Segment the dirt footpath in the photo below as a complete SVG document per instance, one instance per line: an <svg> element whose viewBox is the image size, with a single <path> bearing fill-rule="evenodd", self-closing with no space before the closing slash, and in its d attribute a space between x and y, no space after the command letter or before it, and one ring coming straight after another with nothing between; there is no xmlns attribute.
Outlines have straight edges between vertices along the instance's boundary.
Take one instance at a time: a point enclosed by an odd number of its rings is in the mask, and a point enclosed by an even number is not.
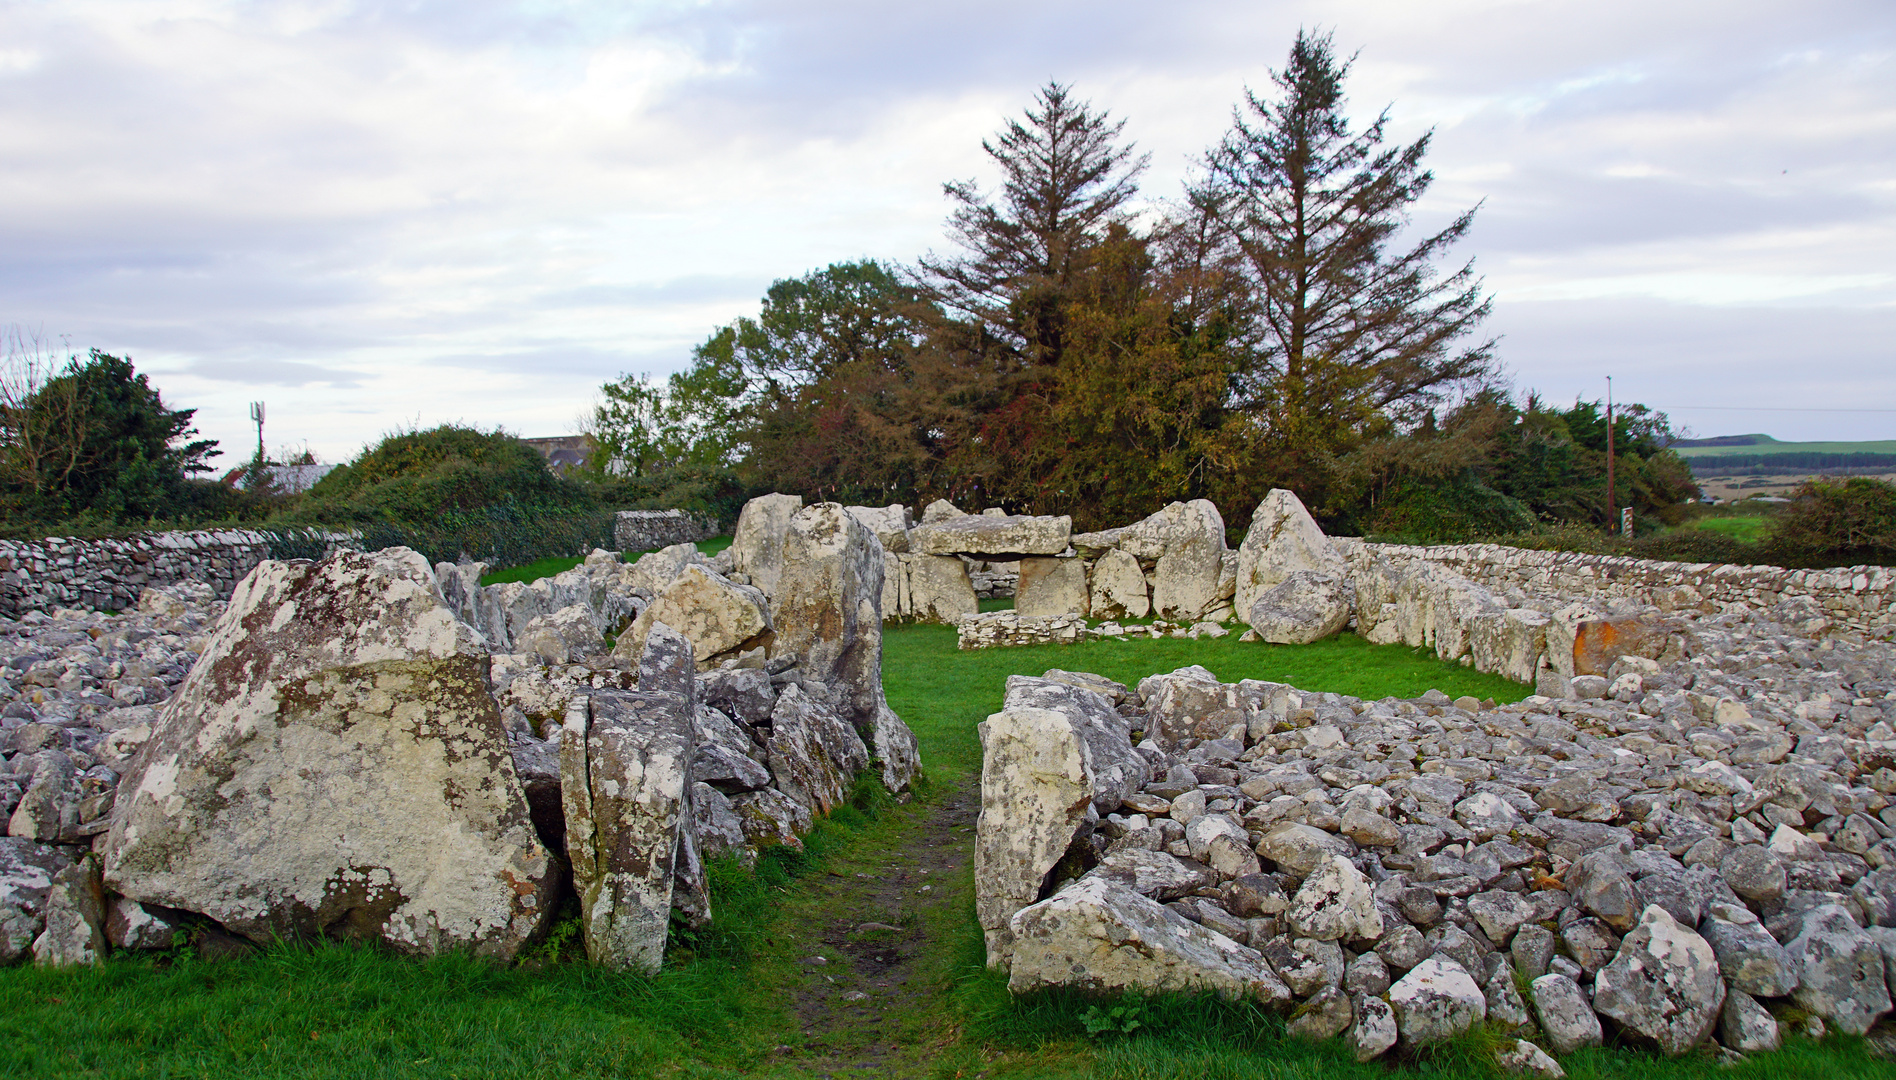
<svg viewBox="0 0 1896 1080"><path fill-rule="evenodd" d="M778 1047L778 1066L793 1074L815 1077L903 1077L931 1075L934 1054L957 1038L945 1000L955 935L965 927L971 895L973 831L979 808L978 789L972 783L933 799L913 823L891 835L886 844L866 844L831 859L828 871L798 883L788 901L777 944L794 946L794 1000L789 1004L802 1033L802 1045Z"/></svg>

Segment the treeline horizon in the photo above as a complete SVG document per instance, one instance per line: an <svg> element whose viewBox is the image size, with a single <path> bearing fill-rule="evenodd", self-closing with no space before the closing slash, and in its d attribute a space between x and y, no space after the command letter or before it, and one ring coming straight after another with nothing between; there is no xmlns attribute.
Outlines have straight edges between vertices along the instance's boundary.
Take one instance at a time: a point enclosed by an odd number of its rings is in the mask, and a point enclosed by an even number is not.
<svg viewBox="0 0 1896 1080"><path fill-rule="evenodd" d="M1208 497L1236 527L1271 488L1294 489L1327 528L1429 541L1517 533L1551 524L1608 527L1610 506L1633 506L1641 523L1671 517L1698 492L1665 417L1637 404L1617 411L1615 492L1605 491L1606 422L1596 401L1556 409L1504 386L1495 339L1480 332L1492 305L1472 262L1450 259L1474 218L1471 208L1434 231L1412 227L1411 212L1434 180L1423 164L1433 135L1390 145L1386 111L1359 131L1345 118L1343 89L1350 67L1327 35L1301 32L1267 93L1244 92L1225 137L1202 154L1182 191L1158 202L1135 203L1146 160L1123 136L1124 121L1095 109L1064 84L1050 83L981 147L1003 179L993 192L967 180L944 183L951 254L920 254L913 263L844 261L772 284L757 313L718 328L694 350L690 367L662 382L631 374L606 385L587 425L594 475L656 479L680 471L730 471L745 489L780 490L868 505L947 499L965 507L1071 515L1082 529L1127 524L1173 501Z"/></svg>

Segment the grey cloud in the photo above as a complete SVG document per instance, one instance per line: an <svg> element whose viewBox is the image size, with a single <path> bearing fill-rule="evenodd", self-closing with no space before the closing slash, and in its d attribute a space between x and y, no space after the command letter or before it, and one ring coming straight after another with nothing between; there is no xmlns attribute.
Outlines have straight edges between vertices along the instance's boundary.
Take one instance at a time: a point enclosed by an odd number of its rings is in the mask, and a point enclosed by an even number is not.
<svg viewBox="0 0 1896 1080"><path fill-rule="evenodd" d="M321 384L340 389L358 388L363 385L359 373L345 369L330 368L314 363L276 359L258 358L246 360L216 359L198 360L175 370L179 373L209 380L247 385L300 387Z"/></svg>
<svg viewBox="0 0 1896 1080"><path fill-rule="evenodd" d="M1499 303L1489 329L1504 335L1499 351L1520 390L1536 389L1555 402L1603 397L1605 376L1612 375L1620 399L1648 404L1702 435L1765 431L1784 440L1887 438L1896 415L1778 411L1787 409L1896 408L1896 383L1890 379L1889 341L1896 340L1896 309L1793 306L1714 308L1629 299Z"/></svg>

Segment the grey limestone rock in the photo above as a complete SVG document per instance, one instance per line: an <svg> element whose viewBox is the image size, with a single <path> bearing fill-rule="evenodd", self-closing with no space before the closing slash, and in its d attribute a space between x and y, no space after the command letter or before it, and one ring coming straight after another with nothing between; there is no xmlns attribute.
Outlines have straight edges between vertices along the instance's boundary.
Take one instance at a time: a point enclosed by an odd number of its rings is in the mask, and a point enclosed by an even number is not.
<svg viewBox="0 0 1896 1080"><path fill-rule="evenodd" d="M1603 1029L1585 995L1574 980L1562 974L1551 973L1534 979L1531 985L1531 995L1536 1016L1554 1052L1563 1056L1585 1046L1600 1045L1603 1039Z"/></svg>
<svg viewBox="0 0 1896 1080"><path fill-rule="evenodd" d="M1616 957L1595 975L1593 1008L1628 1030L1653 1041L1667 1056L1681 1055L1708 1037L1717 1022L1726 989L1713 948L1692 929L1680 925L1661 906L1647 906L1636 926L1626 936Z"/></svg>
<svg viewBox="0 0 1896 1080"><path fill-rule="evenodd" d="M555 864L535 832L495 702L487 687L488 658L482 641L436 595L432 569L412 551L398 547L368 555L341 551L318 563L264 562L241 583L196 663L121 781L110 833L102 843L106 885L135 900L201 913L250 938L333 935L383 941L400 950L425 954L459 948L498 958L510 957L548 918Z"/></svg>
<svg viewBox="0 0 1896 1080"><path fill-rule="evenodd" d="M1425 1045L1460 1034L1486 1018L1486 999L1479 985L1463 966L1438 953L1414 967L1390 988L1388 1000L1396 1015L1402 1040L1409 1045Z"/></svg>
<svg viewBox="0 0 1896 1080"><path fill-rule="evenodd" d="M1792 995L1796 1003L1847 1033L1860 1035L1893 1007L1881 948L1873 937L1863 931L1841 905L1823 904L1804 915L1798 934L1784 944L1799 973L1799 983Z"/></svg>
<svg viewBox="0 0 1896 1080"><path fill-rule="evenodd" d="M67 850L22 837L0 838L0 964L10 964L23 957L44 927L46 901L54 876L74 861Z"/></svg>
<svg viewBox="0 0 1896 1080"><path fill-rule="evenodd" d="M1274 1007L1289 1002L1290 992L1258 952L1176 915L1157 903L1097 876L1078 880L1047 900L1023 908L1012 915L1009 927L1012 944L1009 987L1015 994L1048 986L1065 986L1102 993L1130 989L1169 991L1211 990L1233 997L1246 997Z"/></svg>

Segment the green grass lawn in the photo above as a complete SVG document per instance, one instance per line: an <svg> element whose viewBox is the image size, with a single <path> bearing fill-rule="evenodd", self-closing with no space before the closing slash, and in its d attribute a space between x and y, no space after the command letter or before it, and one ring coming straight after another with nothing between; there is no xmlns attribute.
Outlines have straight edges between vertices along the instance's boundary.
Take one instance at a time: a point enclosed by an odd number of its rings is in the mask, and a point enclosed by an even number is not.
<svg viewBox="0 0 1896 1080"><path fill-rule="evenodd" d="M1770 519L1762 516L1727 516L1723 517L1702 517L1682 527L1699 529L1719 533L1745 543L1757 543L1764 539L1770 524Z"/></svg>
<svg viewBox="0 0 1896 1080"><path fill-rule="evenodd" d="M251 958L213 962L183 952L115 957L96 970L0 970L0 1077L470 1078L841 1076L1323 1080L1407 1076L1489 1080L1496 1075L1484 1054L1495 1037L1482 1032L1421 1058L1357 1065L1337 1041L1315 1045L1284 1036L1280 1018L1213 999L1171 995L1123 1002L1139 1025L1129 1034L1090 1036L1085 1022L1097 1003L1057 993L1016 1000L984 965L966 869L903 916L926 937L916 992L857 1032L812 1034L794 1004L816 976L805 964L816 932L853 884L913 863L929 822L966 795L980 760L974 725L999 707L1007 674L1037 674L1051 667L1096 672L1123 682L1197 662L1224 679L1261 678L1366 697L1417 695L1432 687L1451 694L1517 700L1528 689L1397 646L1371 646L1349 635L1302 647L1165 639L959 652L951 627L891 625L885 633L884 682L890 701L916 731L927 770L916 797L904 806L867 793L820 824L803 856L778 851L751 875L728 863L713 866L715 925L710 931L675 937L664 972L652 978L594 970L575 958L573 940L506 967L454 956L421 962L362 947L283 945ZM1631 1047L1584 1051L1563 1061L1575 1080L1826 1080L1889 1079L1896 1067L1871 1056L1861 1039L1833 1038L1818 1044L1794 1038L1786 1050L1724 1069L1706 1052L1672 1063ZM812 1072L806 1062L849 1058L854 1038L896 1046L872 1068Z"/></svg>

